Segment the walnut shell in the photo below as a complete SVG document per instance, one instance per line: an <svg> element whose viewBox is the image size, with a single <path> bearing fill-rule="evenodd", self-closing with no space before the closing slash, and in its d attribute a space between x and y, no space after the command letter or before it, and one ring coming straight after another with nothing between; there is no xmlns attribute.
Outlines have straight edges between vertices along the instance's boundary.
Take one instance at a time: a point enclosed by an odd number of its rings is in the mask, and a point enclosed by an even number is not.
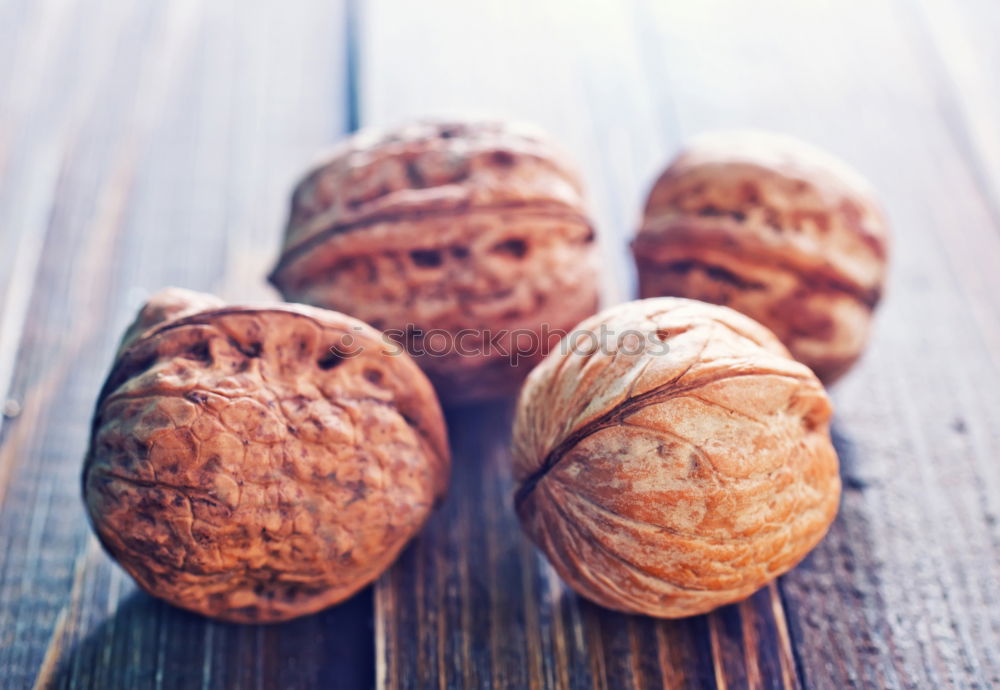
<svg viewBox="0 0 1000 690"><path fill-rule="evenodd" d="M791 568L819 542L836 514L840 490L837 457L829 436L830 400L810 369L795 361L768 329L730 309L679 298L657 298L619 305L581 323L580 331L605 334L603 348L592 352L593 340L579 339L575 350L562 345L529 375L518 402L514 430L515 507L524 528L564 580L578 593L608 608L668 618L698 614L743 598Z"/></svg>
<svg viewBox="0 0 1000 690"><path fill-rule="evenodd" d="M787 346L795 358L811 367L828 384L844 374L861 354L868 339L872 312L880 300L886 273L888 228L867 183L844 163L807 144L782 135L736 131L710 134L694 139L657 180L648 196L642 225L633 243L642 298L671 294L730 306L768 326Z"/></svg>
<svg viewBox="0 0 1000 690"><path fill-rule="evenodd" d="M287 300L342 310L392 334L407 346L446 402L482 399L514 392L524 376L543 356L544 346L518 359L513 335L496 338L497 333L520 331L525 343L547 341L551 330L567 329L596 310L598 295L592 226L586 214L578 177L539 132L520 124L485 122L421 122L387 132L363 131L348 140L300 182L294 192L282 255L270 279Z"/></svg>
<svg viewBox="0 0 1000 690"><path fill-rule="evenodd" d="M378 576L419 529L446 488L450 462L442 413L428 380L405 352L359 321L334 312L294 305L230 306L213 297L170 288L154 296L130 328L99 397L83 474L83 492L92 523L104 546L147 592L178 606L220 619L242 622L272 622L313 612L345 599Z"/></svg>

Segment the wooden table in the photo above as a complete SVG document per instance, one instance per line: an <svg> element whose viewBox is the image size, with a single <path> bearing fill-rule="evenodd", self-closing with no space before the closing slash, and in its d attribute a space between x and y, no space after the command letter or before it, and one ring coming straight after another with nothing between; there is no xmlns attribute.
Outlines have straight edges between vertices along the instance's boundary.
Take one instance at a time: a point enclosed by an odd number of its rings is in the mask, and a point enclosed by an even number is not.
<svg viewBox="0 0 1000 690"><path fill-rule="evenodd" d="M0 4L0 399L7 413L0 428L0 687L94 688L507 687L516 688L795 687L1000 687L1000 76L1000 6L993 0L814 0L605 2L516 0L321 2L2 0ZM685 621L656 621L604 611L570 594L520 533L511 509L508 447L510 400L449 413L456 462L450 499L393 568L374 587L338 608L281 626L241 627L207 621L147 598L101 551L87 524L80 499L79 474L91 408L118 337L147 293L170 283L242 300L273 296L262 280L277 251L289 188L314 154L356 126L472 109L531 119L549 129L584 166L600 231L607 305L630 298L635 277L625 248L650 180L686 136L711 127L752 126L786 131L830 148L863 170L879 189L895 229L891 282L870 349L859 368L833 391L845 490L840 515L827 538L800 567L745 602Z"/></svg>

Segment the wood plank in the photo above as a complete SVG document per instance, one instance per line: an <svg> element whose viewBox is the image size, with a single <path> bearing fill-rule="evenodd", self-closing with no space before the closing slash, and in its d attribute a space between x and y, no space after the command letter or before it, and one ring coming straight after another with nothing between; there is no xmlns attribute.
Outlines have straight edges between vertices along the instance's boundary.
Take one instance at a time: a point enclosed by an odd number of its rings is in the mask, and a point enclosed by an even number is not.
<svg viewBox="0 0 1000 690"><path fill-rule="evenodd" d="M753 126L786 131L830 148L862 169L880 189L897 234L891 285L869 354L856 372L836 388L835 442L841 455L845 488L842 510L829 536L801 567L746 603L699 618L663 623L601 611L569 593L521 536L510 508L505 406L450 415L456 468L451 498L376 591L379 686L611 687L706 686L906 687L983 686L1000 683L1000 625L995 583L1000 582L1000 469L993 460L1000 455L1000 239L991 197L961 136L984 142L952 115L958 106L933 65L922 26L909 2L846 3L635 2L581 12L565 3L509 2L489 6L445 3L433 11L382 0L365 7L362 50L362 122L382 124L457 109L485 109L537 121L555 133L586 167L609 269L605 300L611 304L633 293L624 245L648 182L685 136L715 127ZM962 109L981 119L982 93L970 98L968 83L957 87ZM988 70L972 85L988 86Z"/></svg>
<svg viewBox="0 0 1000 690"><path fill-rule="evenodd" d="M870 176L882 195L896 230L893 273L871 350L857 371L835 389L835 437L842 459L846 490L840 515L830 535L812 557L780 582L806 686L932 687L996 683L998 670L995 583L1000 580L996 514L998 416L997 319L1000 303L998 228L972 162L965 156L948 115L954 105L927 63L921 34L906 3L870 3L853 9L841 3L773 3L751 9L713 2L698 8L652 7L641 22L654 35L659 54L651 56L675 98L671 114L683 134L719 126L750 125L793 132L841 154Z"/></svg>
<svg viewBox="0 0 1000 690"><path fill-rule="evenodd" d="M988 0L971 0L960 4L942 0L918 0L902 8L912 14L916 33L923 38L916 47L938 90L948 94L948 101L942 105L957 147L968 163L984 193L989 199L993 216L1000 219L1000 132L995 124L1000 120L1000 91L997 87L997 73L1000 68L1000 46L995 39L1000 28L1000 6Z"/></svg>
<svg viewBox="0 0 1000 690"><path fill-rule="evenodd" d="M995 457L996 399L996 314L998 243L988 203L953 138L946 99L921 56L918 27L905 21L907 7L877 4L852 14L840 3L812 4L808 11L777 2L763 11L722 13L718 4L692 17L675 12L651 13L649 25L664 49L660 64L677 99L673 113L684 133L711 127L744 124L791 131L840 153L866 172L881 191L897 231L892 280L871 351L859 370L835 390L836 434L847 485L840 519L815 555L781 582L806 684L881 686L941 686L956 679L989 684L996 677L996 601L997 561L994 494L998 475L988 458ZM736 58L743 55L768 56L751 62ZM718 94L727 94L734 103L719 103ZM955 431L971 424L977 431Z"/></svg>
<svg viewBox="0 0 1000 690"><path fill-rule="evenodd" d="M509 402L449 413L455 466L450 497L422 535L376 588L378 687L642 688L667 687L797 687L797 671L777 589L766 589L745 602L696 619L660 622L603 610L571 594L523 536L510 504ZM638 43L635 9L627 4L609 4L580 13L572 2L443 3L432 12L397 1L368 3L361 18L361 123L390 124L406 118L473 110L526 119L542 124L583 166L598 225L605 269L604 302L612 305L634 293L632 264L626 252L627 235L636 222L645 188L676 133L661 118L659 84Z"/></svg>
<svg viewBox="0 0 1000 690"><path fill-rule="evenodd" d="M0 31L15 39L0 46L0 54L13 57L0 70L0 176L0 307L0 397L16 400L22 412L0 428L0 687L140 688L145 687L310 687L329 682L368 688L373 678L370 592L314 617L280 626L226 626L171 608L138 592L130 579L105 556L90 533L79 495L79 473L93 402L121 331L146 294L166 284L218 291L235 300L274 296L263 286L266 269L279 243L288 190L301 166L345 129L344 3L310 2L284 6L230 2L110 3L76 2L0 3L0 16L17 20Z"/></svg>

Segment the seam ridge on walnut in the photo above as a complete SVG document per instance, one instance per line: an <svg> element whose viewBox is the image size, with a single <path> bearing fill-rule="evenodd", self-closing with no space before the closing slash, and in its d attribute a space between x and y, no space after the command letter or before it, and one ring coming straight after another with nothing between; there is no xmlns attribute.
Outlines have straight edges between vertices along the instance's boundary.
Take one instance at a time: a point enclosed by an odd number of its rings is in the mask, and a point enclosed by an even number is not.
<svg viewBox="0 0 1000 690"><path fill-rule="evenodd" d="M690 371L686 370L676 378L663 384L657 388L630 398L603 417L590 422L576 430L556 446L547 456L541 468L536 472L526 478L515 494L515 504L519 504L550 471L557 466L563 457L584 439L608 427L624 423L627 418L639 408L668 401L704 386L707 382L700 380L687 386L676 387L677 382ZM707 384L742 376L781 376L792 378L797 378L789 373L764 370L741 372L721 373L715 378L708 379Z"/></svg>

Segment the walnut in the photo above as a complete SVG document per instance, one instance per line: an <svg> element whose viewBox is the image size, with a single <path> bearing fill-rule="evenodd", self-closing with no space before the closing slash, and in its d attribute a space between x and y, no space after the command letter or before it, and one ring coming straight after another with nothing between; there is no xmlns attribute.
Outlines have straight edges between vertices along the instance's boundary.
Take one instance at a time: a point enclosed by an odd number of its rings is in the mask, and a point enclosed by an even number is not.
<svg viewBox="0 0 1000 690"><path fill-rule="evenodd" d="M579 179L543 136L530 127L500 122L422 122L387 132L364 131L351 138L301 181L294 192L282 255L270 279L287 300L342 310L384 330L408 347L446 402L482 399L514 392L528 370L541 359L552 332L567 329L596 310L598 294L592 226L586 214ZM529 356L518 358L517 349L532 350Z"/></svg>
<svg viewBox="0 0 1000 690"><path fill-rule="evenodd" d="M807 367L797 362L765 327L730 309L681 298L657 298L620 305L581 323L580 332L594 334L553 351L528 377L518 402L514 430L515 507L523 526L564 580L580 594L608 608L661 617L696 615L743 598L791 568L819 542L836 514L840 490L837 458L829 436L830 402L820 382Z"/></svg>
<svg viewBox="0 0 1000 690"><path fill-rule="evenodd" d="M867 183L844 163L811 146L788 137L756 132L721 132L696 138L671 164L654 185L647 200L643 222L633 244L642 298L670 294L731 306L768 326L800 361L811 367L823 381L831 383L847 371L862 353L868 337L872 312L880 300L886 273L888 228Z"/></svg>
<svg viewBox="0 0 1000 690"><path fill-rule="evenodd" d="M309 613L341 601L378 576L419 529L446 488L449 460L443 417L429 382L409 356L364 323L334 312L296 305L230 306L213 297L170 288L153 297L128 332L98 399L83 475L84 496L92 523L104 546L147 592L178 606L220 619L242 622L278 621Z"/></svg>

